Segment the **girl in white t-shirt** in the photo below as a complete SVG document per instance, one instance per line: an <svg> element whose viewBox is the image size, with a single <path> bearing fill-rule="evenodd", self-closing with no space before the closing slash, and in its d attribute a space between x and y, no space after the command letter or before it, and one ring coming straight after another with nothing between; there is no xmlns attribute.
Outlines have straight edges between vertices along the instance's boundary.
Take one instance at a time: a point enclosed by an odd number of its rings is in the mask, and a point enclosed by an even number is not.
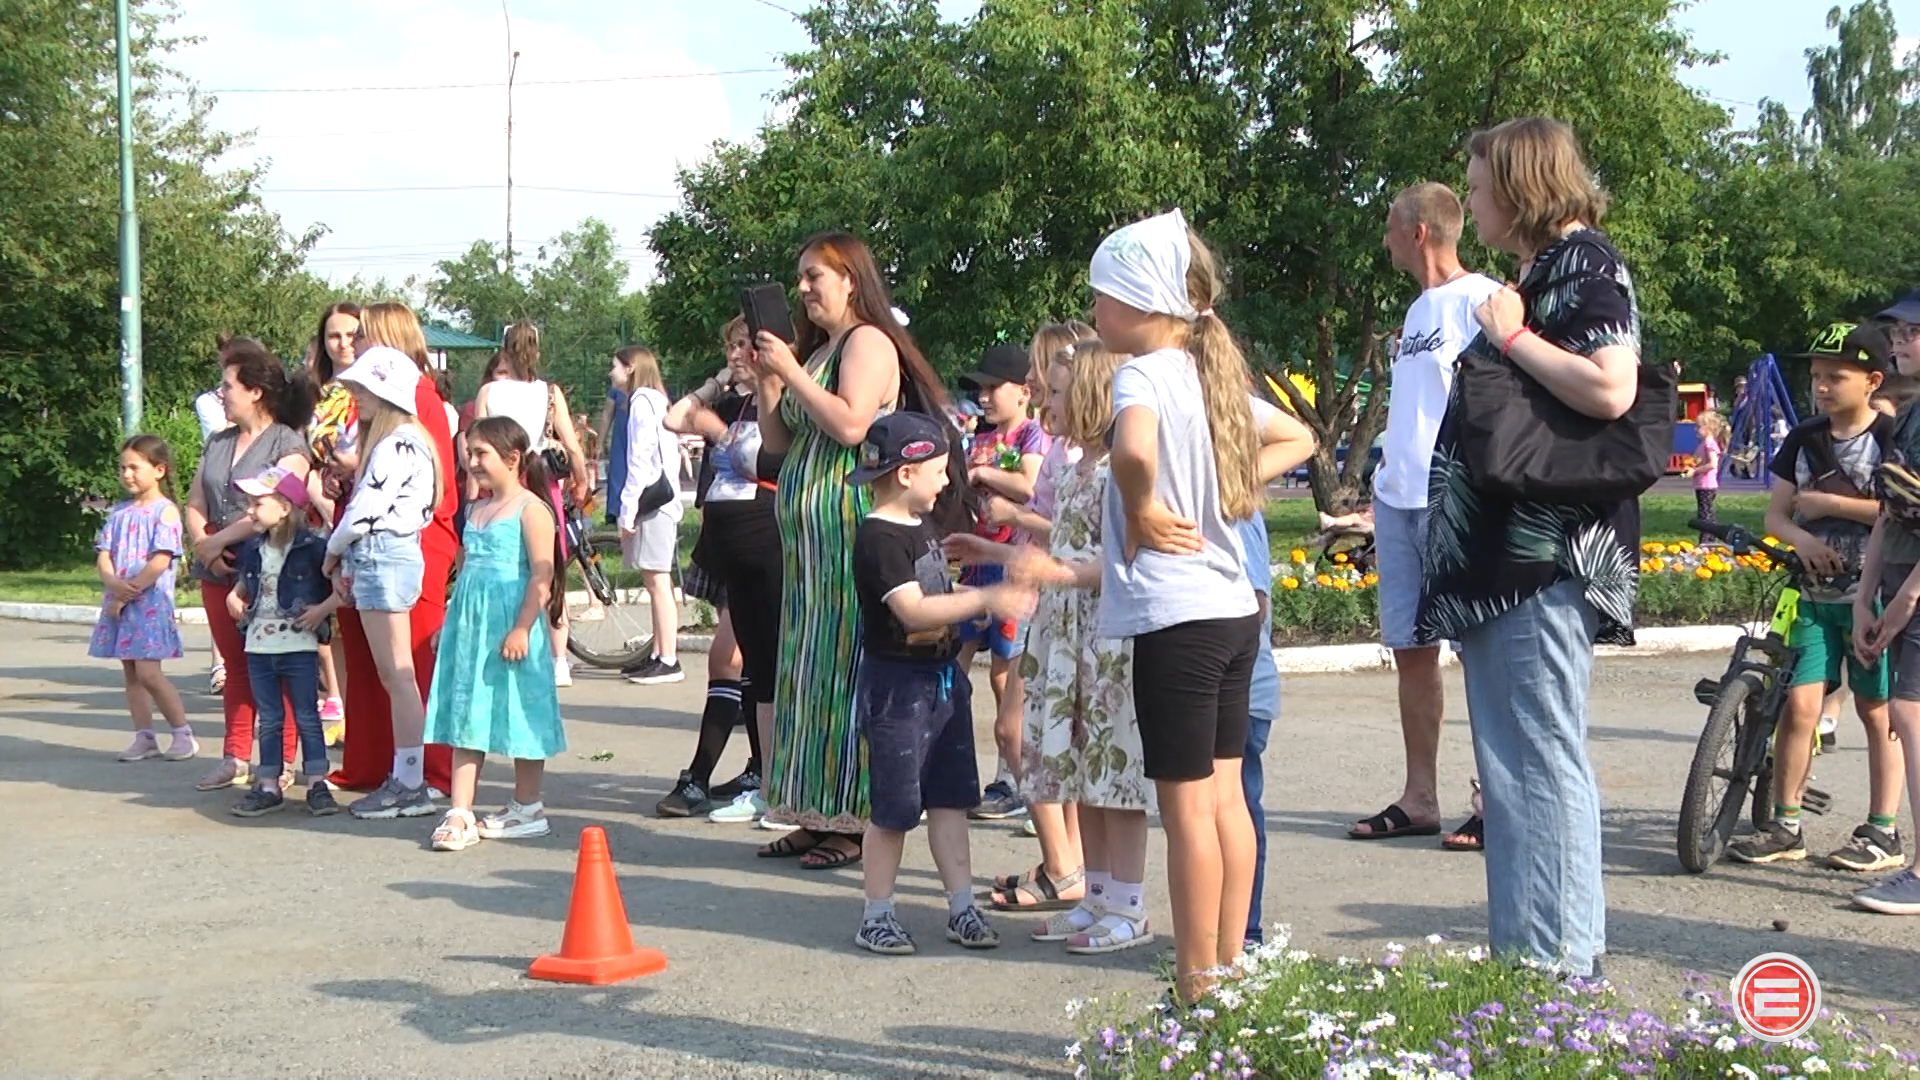
<svg viewBox="0 0 1920 1080"><path fill-rule="evenodd" d="M1242 951L1257 851L1242 786L1241 767L1249 725L1249 689L1259 637L1258 606L1232 523L1258 512L1257 444L1244 358L1212 308L1224 286L1214 257L1177 210L1120 229L1103 241L1091 262L1095 325L1107 347L1134 356L1115 373L1099 636L1133 639L1133 697L1146 776L1153 781L1168 843L1168 875L1176 941L1176 993L1181 1003L1198 1001L1210 985L1212 971L1231 964Z"/></svg>

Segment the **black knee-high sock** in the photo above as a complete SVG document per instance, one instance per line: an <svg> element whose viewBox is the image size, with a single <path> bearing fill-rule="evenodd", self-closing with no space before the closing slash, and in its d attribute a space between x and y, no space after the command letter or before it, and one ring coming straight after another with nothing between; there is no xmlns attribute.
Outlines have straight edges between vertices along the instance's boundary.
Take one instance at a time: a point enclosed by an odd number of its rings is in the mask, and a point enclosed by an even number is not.
<svg viewBox="0 0 1920 1080"><path fill-rule="evenodd" d="M710 787L712 774L740 717L741 711L741 685L739 680L710 680L695 755L689 769L693 780L704 788Z"/></svg>
<svg viewBox="0 0 1920 1080"><path fill-rule="evenodd" d="M757 721L757 705L748 703L745 699L751 683L744 678L741 682L743 697L741 720L746 729L750 755L745 771L761 777L765 776L766 764Z"/></svg>

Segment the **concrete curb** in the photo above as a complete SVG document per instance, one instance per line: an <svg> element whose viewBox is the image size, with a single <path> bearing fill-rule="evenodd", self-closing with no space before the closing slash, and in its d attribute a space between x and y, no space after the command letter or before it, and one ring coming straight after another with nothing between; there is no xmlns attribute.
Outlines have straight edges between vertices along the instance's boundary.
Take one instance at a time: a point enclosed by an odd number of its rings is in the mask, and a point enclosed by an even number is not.
<svg viewBox="0 0 1920 1080"><path fill-rule="evenodd" d="M1318 674L1392 670L1392 651L1376 643L1274 648L1273 653L1280 672L1294 674ZM1646 628L1636 632L1637 644L1631 647L1601 646L1597 652L1600 657L1654 656L1671 653L1728 651L1747 628L1734 625ZM0 619L57 624L92 625L99 615L96 608L80 605L43 604L0 601ZM711 634L682 632L677 639L680 650L704 654L711 646ZM183 608L176 611L177 621L184 625L206 625L204 609ZM1458 659L1450 648L1442 650L1441 663L1448 666Z"/></svg>

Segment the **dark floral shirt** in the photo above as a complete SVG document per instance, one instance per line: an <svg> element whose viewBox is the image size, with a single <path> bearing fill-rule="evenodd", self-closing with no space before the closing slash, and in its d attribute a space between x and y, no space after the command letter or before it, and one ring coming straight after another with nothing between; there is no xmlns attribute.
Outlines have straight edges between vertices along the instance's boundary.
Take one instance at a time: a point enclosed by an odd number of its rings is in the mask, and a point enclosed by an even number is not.
<svg viewBox="0 0 1920 1080"><path fill-rule="evenodd" d="M1429 524L1417 634L1423 643L1460 638L1465 632L1498 617L1561 580L1578 580L1599 615L1598 643L1630 645L1637 584L1640 520L1638 500L1582 505L1554 505L1506 499L1477 490L1459 451L1457 415L1462 385L1456 380L1438 433L1430 471ZM1585 228L1566 235L1537 256L1520 286L1528 328L1558 347L1587 357L1616 344L1640 352L1640 320L1632 280L1620 255L1603 233ZM1464 352L1494 358L1500 347L1481 333Z"/></svg>

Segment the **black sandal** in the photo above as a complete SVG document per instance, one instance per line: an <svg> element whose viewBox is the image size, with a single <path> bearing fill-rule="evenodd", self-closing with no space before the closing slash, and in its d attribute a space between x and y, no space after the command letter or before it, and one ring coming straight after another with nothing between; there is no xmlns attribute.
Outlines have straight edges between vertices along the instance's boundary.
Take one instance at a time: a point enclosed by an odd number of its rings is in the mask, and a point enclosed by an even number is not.
<svg viewBox="0 0 1920 1080"><path fill-rule="evenodd" d="M757 856L763 858L790 858L804 855L818 846L823 839L820 835L805 829L795 829L779 837L757 850ZM805 842L796 841L796 838L804 838Z"/></svg>
<svg viewBox="0 0 1920 1080"><path fill-rule="evenodd" d="M1484 819L1476 813L1457 829L1443 837L1440 845L1445 849L1451 851L1484 852Z"/></svg>
<svg viewBox="0 0 1920 1080"><path fill-rule="evenodd" d="M799 864L801 869L813 871L829 870L851 866L860 862L863 855L862 845L859 839L848 837L854 845L851 851L837 846L828 846L826 841L844 834L827 834L803 855Z"/></svg>
<svg viewBox="0 0 1920 1080"><path fill-rule="evenodd" d="M1375 840L1411 836L1432 836L1441 833L1441 824L1416 825L1397 803L1390 805L1380 813L1355 823L1348 833L1350 840ZM1370 831L1356 831L1363 825Z"/></svg>

